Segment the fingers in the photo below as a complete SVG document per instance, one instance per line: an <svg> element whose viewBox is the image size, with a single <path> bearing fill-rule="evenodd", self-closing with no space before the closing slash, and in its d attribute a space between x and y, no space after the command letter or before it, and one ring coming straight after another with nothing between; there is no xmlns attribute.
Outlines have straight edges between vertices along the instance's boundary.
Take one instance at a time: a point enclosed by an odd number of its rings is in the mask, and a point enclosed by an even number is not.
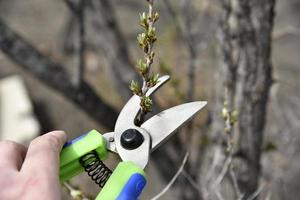
<svg viewBox="0 0 300 200"><path fill-rule="evenodd" d="M43 173L43 175L58 179L59 161L59 155L62 148L67 138L66 134L62 131L53 131L37 138L33 140L30 144L28 148L27 154L21 169L21 172L36 173Z"/></svg>
<svg viewBox="0 0 300 200"><path fill-rule="evenodd" d="M7 169L20 170L21 167L25 156L26 154L27 148L24 146L20 144L10 141L0 141L0 169L4 168Z"/></svg>

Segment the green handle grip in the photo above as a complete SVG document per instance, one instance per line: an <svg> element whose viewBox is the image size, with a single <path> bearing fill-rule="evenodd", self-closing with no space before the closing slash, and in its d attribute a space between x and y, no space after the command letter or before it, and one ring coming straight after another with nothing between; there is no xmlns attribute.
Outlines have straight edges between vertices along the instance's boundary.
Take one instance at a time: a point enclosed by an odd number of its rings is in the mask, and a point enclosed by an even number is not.
<svg viewBox="0 0 300 200"><path fill-rule="evenodd" d="M101 160L105 160L107 158L108 154L106 147L106 143L104 137L100 133L95 130L93 130L75 139L70 142L66 143L60 155L60 171L59 175L62 182L68 180L84 171L84 168L80 165L79 159L83 156L93 151L97 152L98 155ZM124 162L120 162L95 200L136 200L142 191L146 183L145 174L143 170L132 162L128 161Z"/></svg>
<svg viewBox="0 0 300 200"><path fill-rule="evenodd" d="M144 170L139 167L132 162L128 161L122 161L124 162L120 162L112 174L103 188L99 194L96 198L96 200L136 200L142 191L146 183L146 180Z"/></svg>
<svg viewBox="0 0 300 200"><path fill-rule="evenodd" d="M86 154L92 151L96 151L101 160L105 160L107 158L108 152L107 154L106 143L104 137L98 132L95 130L91 130L91 131L75 139L70 142L66 143L60 155L60 170L59 174L61 183L62 182L68 180L84 171L84 169L79 162L79 159Z"/></svg>

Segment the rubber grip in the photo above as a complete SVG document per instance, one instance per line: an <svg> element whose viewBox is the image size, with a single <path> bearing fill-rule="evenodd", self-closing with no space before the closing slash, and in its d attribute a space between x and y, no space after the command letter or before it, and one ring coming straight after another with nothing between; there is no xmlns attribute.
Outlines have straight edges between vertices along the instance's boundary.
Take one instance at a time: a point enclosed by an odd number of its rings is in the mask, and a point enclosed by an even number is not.
<svg viewBox="0 0 300 200"><path fill-rule="evenodd" d="M90 152L96 151L101 160L105 160L108 155L106 147L106 142L104 138L100 133L95 130L92 130L80 136L65 144L60 154L60 170L59 175L61 182L66 181L79 174L85 170L81 165L79 161L80 158Z"/></svg>
<svg viewBox="0 0 300 200"><path fill-rule="evenodd" d="M139 167L132 162L128 161L122 161L124 162L120 162L97 197L96 200L136 200L141 193L143 189L146 184L146 180L144 170Z"/></svg>
<svg viewBox="0 0 300 200"><path fill-rule="evenodd" d="M140 174L133 174L128 181L121 192L117 198L117 200L137 200L146 184L146 180L145 177Z"/></svg>

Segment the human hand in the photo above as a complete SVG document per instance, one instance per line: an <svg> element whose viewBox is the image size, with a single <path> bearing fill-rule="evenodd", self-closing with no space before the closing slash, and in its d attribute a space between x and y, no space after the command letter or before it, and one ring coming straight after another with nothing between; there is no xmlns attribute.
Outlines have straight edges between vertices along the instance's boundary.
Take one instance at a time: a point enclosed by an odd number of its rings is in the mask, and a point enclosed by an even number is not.
<svg viewBox="0 0 300 200"><path fill-rule="evenodd" d="M40 199L47 200L60 200L61 198L59 175L59 154L66 140L66 134L62 131L54 131L38 137L31 142L28 148L20 144L9 141L0 141L0 199L7 200L36 200Z"/></svg>

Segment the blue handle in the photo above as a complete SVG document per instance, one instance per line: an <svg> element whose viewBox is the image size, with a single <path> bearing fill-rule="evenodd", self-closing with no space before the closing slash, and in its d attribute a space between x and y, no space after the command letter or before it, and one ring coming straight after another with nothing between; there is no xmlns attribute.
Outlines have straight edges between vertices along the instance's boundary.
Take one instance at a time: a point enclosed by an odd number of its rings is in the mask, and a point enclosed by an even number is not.
<svg viewBox="0 0 300 200"><path fill-rule="evenodd" d="M96 200L134 200L138 199L138 198L146 184L146 178L143 169L138 166L132 162L128 161L121 161L115 169L103 188L99 194L96 198Z"/></svg>
<svg viewBox="0 0 300 200"><path fill-rule="evenodd" d="M64 148L70 146L78 141L82 140L89 132L88 132L86 133L85 133L78 137L70 141L65 143L63 147Z"/></svg>
<svg viewBox="0 0 300 200"><path fill-rule="evenodd" d="M137 200L142 191L146 184L146 180L144 176L140 174L136 173L137 174L133 174L128 181L121 192L117 198L117 200Z"/></svg>

